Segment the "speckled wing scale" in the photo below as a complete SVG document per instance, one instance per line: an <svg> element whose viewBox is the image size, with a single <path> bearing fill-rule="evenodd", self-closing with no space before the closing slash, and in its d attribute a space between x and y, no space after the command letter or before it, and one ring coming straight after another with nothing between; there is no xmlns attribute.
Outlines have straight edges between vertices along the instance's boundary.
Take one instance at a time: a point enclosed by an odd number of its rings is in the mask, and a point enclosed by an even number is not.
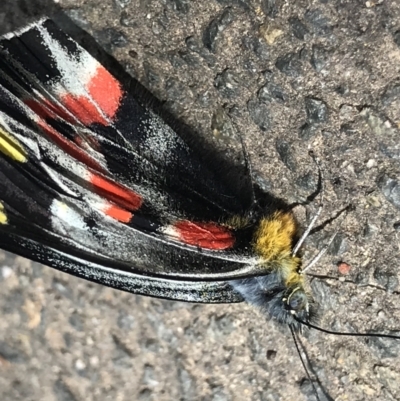
<svg viewBox="0 0 400 401"><path fill-rule="evenodd" d="M197 302L239 302L244 298L258 304L280 298L280 314L285 308L282 303L288 293L303 293L302 279L298 273L299 259L290 254L298 228L289 212L270 207L259 213L259 208L235 192L227 177L221 176L217 166L206 163L205 158L149 108L145 107L119 80L50 20L42 20L20 31L3 37L0 41L0 245L4 249L87 279L139 294ZM269 312L277 316L276 305ZM250 277L263 276L255 281Z"/></svg>

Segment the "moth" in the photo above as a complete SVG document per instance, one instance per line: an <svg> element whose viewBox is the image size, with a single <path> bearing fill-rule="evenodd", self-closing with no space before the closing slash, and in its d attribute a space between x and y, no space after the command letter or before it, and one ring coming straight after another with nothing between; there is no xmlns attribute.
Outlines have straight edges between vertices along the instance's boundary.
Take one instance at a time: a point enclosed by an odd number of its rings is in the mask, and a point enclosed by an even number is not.
<svg viewBox="0 0 400 401"><path fill-rule="evenodd" d="M232 303L246 301L257 306L266 316L290 327L293 332L313 323L315 304L307 285L298 249L304 238L290 208L272 197L262 198L254 187L248 169L232 170L216 164L211 153L201 151L189 137L173 129L91 55L49 19L43 19L19 31L3 36L0 44L0 248L82 278L132 293L174 300L205 303Z"/></svg>
<svg viewBox="0 0 400 401"><path fill-rule="evenodd" d="M234 185L221 179L193 147L134 97L97 61L50 20L43 20L18 32L5 36L1 41L0 84L0 244L2 248L86 279L138 294L192 302L239 302L245 300L258 305L280 322L298 326L294 315L307 322L312 315L312 298L305 288L300 259L292 251L299 234L299 228L290 210L272 204L262 209L251 197L250 179L239 187L251 201L243 202L246 196L236 194Z"/></svg>

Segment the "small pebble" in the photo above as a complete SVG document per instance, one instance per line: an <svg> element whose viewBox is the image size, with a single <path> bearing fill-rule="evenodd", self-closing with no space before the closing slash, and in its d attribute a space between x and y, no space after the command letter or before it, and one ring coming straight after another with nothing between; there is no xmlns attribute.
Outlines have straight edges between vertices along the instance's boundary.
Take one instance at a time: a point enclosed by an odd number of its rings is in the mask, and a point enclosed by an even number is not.
<svg viewBox="0 0 400 401"><path fill-rule="evenodd" d="M341 262L337 265L339 273L343 275L347 275L350 271L351 270L351 266L345 262Z"/></svg>
<svg viewBox="0 0 400 401"><path fill-rule="evenodd" d="M2 277L5 279L9 278L13 273L13 269L9 268L11 267L5 266L2 269Z"/></svg>
<svg viewBox="0 0 400 401"><path fill-rule="evenodd" d="M75 364L75 368L79 371L81 371L85 369L86 367L85 363L81 360L80 359L76 360Z"/></svg>

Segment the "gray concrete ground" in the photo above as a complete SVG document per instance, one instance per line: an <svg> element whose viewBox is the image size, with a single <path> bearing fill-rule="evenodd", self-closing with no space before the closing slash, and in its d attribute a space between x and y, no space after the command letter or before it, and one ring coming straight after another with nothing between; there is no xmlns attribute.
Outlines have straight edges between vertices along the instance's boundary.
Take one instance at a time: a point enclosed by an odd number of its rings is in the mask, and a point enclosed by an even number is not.
<svg viewBox="0 0 400 401"><path fill-rule="evenodd" d="M306 260L312 256L336 228L340 233L331 249L311 273L323 277L310 279L320 312L320 326L339 330L362 331L400 331L398 268L400 260L399 238L400 218L400 150L399 135L400 113L400 3L393 1L348 1L212 0L208 1L168 0L59 0L57 6L92 35L133 75L168 106L173 113L203 135L217 134L228 140L234 123L248 146L257 181L289 202L303 201L315 188L315 168L307 154L311 146L324 162L327 190L322 222L351 201L356 209L311 236L304 250ZM194 305L135 296L89 283L0 251L0 401L183 400L264 400L315 400L288 329L267 321L248 305ZM356 339L328 335L313 330L301 337L312 365L330 397L336 400L400 400L400 371L399 364L400 341ZM54 9L48 2L3 0L0 15L2 33ZM338 272L337 263L343 261L351 267L346 277ZM307 215L316 209L309 205Z"/></svg>

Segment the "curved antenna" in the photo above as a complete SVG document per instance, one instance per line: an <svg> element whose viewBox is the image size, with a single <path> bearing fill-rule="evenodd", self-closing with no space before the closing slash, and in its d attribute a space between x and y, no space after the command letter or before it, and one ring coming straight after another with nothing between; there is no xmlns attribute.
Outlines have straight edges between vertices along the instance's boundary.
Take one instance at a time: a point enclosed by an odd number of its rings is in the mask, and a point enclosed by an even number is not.
<svg viewBox="0 0 400 401"><path fill-rule="evenodd" d="M307 327L329 334L345 336L362 337L375 337L384 338L399 339L400 341L400 336L392 335L388 334L372 333L362 333L340 332L334 331L327 329L325 329L302 320L295 316L294 315L294 319L298 322L302 324Z"/></svg>
<svg viewBox="0 0 400 401"><path fill-rule="evenodd" d="M298 354L303 367L310 382L317 399L317 401L321 401L316 388L310 374L308 369L307 368L305 361L301 353L300 347L299 346L298 341L293 328L292 325L289 325L293 340Z"/></svg>
<svg viewBox="0 0 400 401"><path fill-rule="evenodd" d="M251 202L252 204L250 210L254 209L254 208L257 203L254 186L253 168L247 146L246 145L243 136L241 135L237 125L235 121L231 118L229 120L232 124L233 127L239 138L241 146L241 153L243 154L244 162L244 168L248 175L250 179Z"/></svg>
<svg viewBox="0 0 400 401"><path fill-rule="evenodd" d="M257 203L254 189L253 170L249 153L246 145L243 139L242 135L239 135L241 143L243 154L244 155L245 167L250 177L251 185L251 192L253 207Z"/></svg>
<svg viewBox="0 0 400 401"><path fill-rule="evenodd" d="M320 203L316 212L311 221L302 235L294 247L292 252L292 256L294 257L310 233L314 226L321 213L323 208L324 198L325 187L324 182L324 177L319 158L315 155L313 151L309 151L309 155L313 158L318 170L318 185L321 190L321 196Z"/></svg>

